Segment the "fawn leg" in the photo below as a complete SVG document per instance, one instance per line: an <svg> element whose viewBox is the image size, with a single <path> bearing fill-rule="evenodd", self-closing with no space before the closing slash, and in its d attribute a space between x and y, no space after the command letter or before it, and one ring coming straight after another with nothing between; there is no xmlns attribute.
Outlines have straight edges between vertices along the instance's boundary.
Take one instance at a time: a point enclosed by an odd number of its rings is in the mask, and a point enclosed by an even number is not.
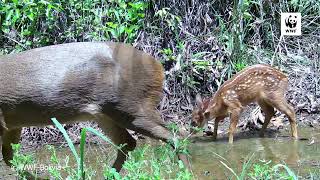
<svg viewBox="0 0 320 180"><path fill-rule="evenodd" d="M289 120L291 127L291 135L296 139L298 139L297 127L296 120L295 112L293 107L287 103L285 96L285 91L287 88L288 84L288 80L287 79L279 84L280 88L280 90L274 93L269 94L267 100L271 103L267 102L271 105L279 110L287 116Z"/></svg>
<svg viewBox="0 0 320 180"><path fill-rule="evenodd" d="M223 117L217 117L214 122L214 126L213 139L216 140L217 136L218 126L219 122L225 118Z"/></svg>
<svg viewBox="0 0 320 180"><path fill-rule="evenodd" d="M296 139L298 139L297 128L295 112L294 113L294 108L286 102L285 98L281 98L274 101L272 103L274 106L276 108L287 116L289 120L291 127L291 135Z"/></svg>
<svg viewBox="0 0 320 180"><path fill-rule="evenodd" d="M112 121L112 119L106 117L98 121L98 123L100 127L108 137L112 140L114 144L118 146L122 144L126 144L122 149L117 151L117 157L113 165L113 169L114 167L119 173L120 169L121 171L122 165L126 159L128 152L134 150L136 146L136 141L129 133L125 128L120 127Z"/></svg>
<svg viewBox="0 0 320 180"><path fill-rule="evenodd" d="M232 144L233 142L233 135L236 129L236 127L238 123L239 118L241 113L241 109L233 109L231 112L231 118L230 116L231 121L229 129L229 144Z"/></svg>
<svg viewBox="0 0 320 180"><path fill-rule="evenodd" d="M10 160L12 160L13 156L13 150L11 146L12 143L15 144L19 143L21 132L22 128L17 128L15 129L10 129L6 131L4 131L2 138L3 143L2 146L2 153L5 163L9 166L11 166Z"/></svg>
<svg viewBox="0 0 320 180"><path fill-rule="evenodd" d="M265 118L264 123L260 131L260 136L263 137L264 137L264 134L267 127L271 119L274 115L275 113L274 108L262 100L258 102L258 103L265 115Z"/></svg>
<svg viewBox="0 0 320 180"><path fill-rule="evenodd" d="M239 118L242 111L242 106L240 102L235 100L232 101L226 100L225 103L228 108L228 111L231 113L230 118L229 136L229 144L232 144L233 142L233 135L236 129L236 127L238 123Z"/></svg>

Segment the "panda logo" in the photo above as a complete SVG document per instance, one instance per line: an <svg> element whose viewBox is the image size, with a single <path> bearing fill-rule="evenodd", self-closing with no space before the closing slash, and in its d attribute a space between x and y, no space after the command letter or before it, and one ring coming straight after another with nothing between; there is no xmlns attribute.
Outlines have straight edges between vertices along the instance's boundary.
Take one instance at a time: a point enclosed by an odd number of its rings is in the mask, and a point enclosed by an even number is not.
<svg viewBox="0 0 320 180"><path fill-rule="evenodd" d="M290 28L296 28L297 24L297 16L288 15L290 16L286 18L285 21L285 25Z"/></svg>

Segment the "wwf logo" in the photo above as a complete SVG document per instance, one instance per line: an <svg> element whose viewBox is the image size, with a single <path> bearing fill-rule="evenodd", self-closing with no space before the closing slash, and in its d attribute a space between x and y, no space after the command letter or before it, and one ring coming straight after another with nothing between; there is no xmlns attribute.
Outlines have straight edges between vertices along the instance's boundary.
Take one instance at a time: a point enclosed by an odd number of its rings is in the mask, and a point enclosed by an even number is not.
<svg viewBox="0 0 320 180"><path fill-rule="evenodd" d="M282 35L293 36L291 35L297 36L301 35L301 13L295 13L289 12L291 13L281 13L281 35L284 36Z"/></svg>
<svg viewBox="0 0 320 180"><path fill-rule="evenodd" d="M297 24L297 16L290 15L285 19L285 23L286 27L291 28L296 28Z"/></svg>

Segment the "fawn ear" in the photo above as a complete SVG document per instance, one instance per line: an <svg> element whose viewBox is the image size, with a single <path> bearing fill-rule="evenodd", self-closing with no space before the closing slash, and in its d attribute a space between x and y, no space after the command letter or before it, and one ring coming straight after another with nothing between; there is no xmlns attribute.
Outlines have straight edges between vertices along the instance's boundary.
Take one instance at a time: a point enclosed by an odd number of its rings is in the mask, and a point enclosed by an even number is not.
<svg viewBox="0 0 320 180"><path fill-rule="evenodd" d="M196 104L200 109L202 105L202 99L200 94L197 94L196 97Z"/></svg>

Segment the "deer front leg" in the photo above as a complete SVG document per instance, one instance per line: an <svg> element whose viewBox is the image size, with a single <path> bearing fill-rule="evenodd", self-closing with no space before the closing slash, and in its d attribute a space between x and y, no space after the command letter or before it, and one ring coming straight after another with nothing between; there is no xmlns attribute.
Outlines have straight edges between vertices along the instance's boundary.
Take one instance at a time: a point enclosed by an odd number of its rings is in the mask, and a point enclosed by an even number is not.
<svg viewBox="0 0 320 180"><path fill-rule="evenodd" d="M174 145L171 143L172 135L170 131L165 127L165 123L164 122L161 118L159 113L158 112L154 110L150 110L150 108L145 108L145 109L132 123L135 127L136 131L145 135L153 138L162 140L169 144L175 149ZM181 160L187 169L191 172L191 165L186 154L177 151L177 155L180 160ZM177 139L181 139L183 135L179 134L177 138ZM144 113L147 112L149 113Z"/></svg>
<svg viewBox="0 0 320 180"><path fill-rule="evenodd" d="M112 167L116 169L118 173L121 169L123 164L126 159L128 152L134 150L136 146L136 141L129 133L126 129L119 126L110 118L106 116L101 116L104 118L99 119L98 123L100 127L104 132L112 141L115 145L119 146L120 145L126 145L120 149L122 150L118 150L116 159Z"/></svg>
<svg viewBox="0 0 320 180"><path fill-rule="evenodd" d="M236 129L240 115L242 111L242 106L240 102L238 100L234 99L232 100L226 100L225 103L228 108L228 112L231 114L230 117L229 137L229 144L232 144L233 142L233 135Z"/></svg>
<svg viewBox="0 0 320 180"><path fill-rule="evenodd" d="M219 122L225 118L223 117L217 117L214 122L214 129L213 136L213 140L216 140L217 136L218 126Z"/></svg>

